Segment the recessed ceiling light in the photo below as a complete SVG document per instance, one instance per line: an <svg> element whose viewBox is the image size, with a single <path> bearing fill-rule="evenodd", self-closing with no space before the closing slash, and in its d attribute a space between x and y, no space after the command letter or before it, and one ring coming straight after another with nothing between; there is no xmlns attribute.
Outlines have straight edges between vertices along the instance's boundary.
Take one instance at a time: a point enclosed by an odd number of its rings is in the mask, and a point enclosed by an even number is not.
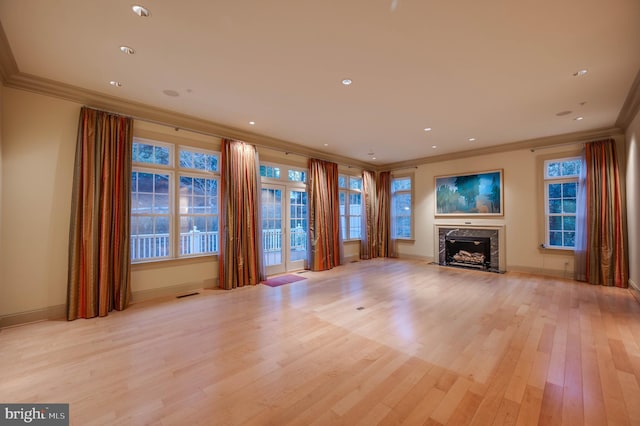
<svg viewBox="0 0 640 426"><path fill-rule="evenodd" d="M578 77L586 75L588 71L587 69L581 69L572 75Z"/></svg>
<svg viewBox="0 0 640 426"><path fill-rule="evenodd" d="M173 97L179 97L180 93L175 90L170 89L166 89L162 91L164 92L163 93L168 96Z"/></svg>
<svg viewBox="0 0 640 426"><path fill-rule="evenodd" d="M432 145L432 148L435 149L438 147L436 145Z"/></svg>
<svg viewBox="0 0 640 426"><path fill-rule="evenodd" d="M115 87L121 87L122 85L122 83L118 81L113 80L109 82L109 84Z"/></svg>
<svg viewBox="0 0 640 426"><path fill-rule="evenodd" d="M126 54L131 55L135 54L135 50L133 48L126 46L122 45L124 46L120 46L119 48L121 52Z"/></svg>
<svg viewBox="0 0 640 426"><path fill-rule="evenodd" d="M342 82L343 85L347 86L351 85L353 81L350 79L343 79Z"/></svg>
<svg viewBox="0 0 640 426"><path fill-rule="evenodd" d="M428 132L432 130L432 129L431 127L427 127L423 129L425 130L423 131Z"/></svg>
<svg viewBox="0 0 640 426"><path fill-rule="evenodd" d="M249 121L249 124L253 126L254 124L255 126L255 121Z"/></svg>
<svg viewBox="0 0 640 426"><path fill-rule="evenodd" d="M472 142L476 141L476 138L472 137L467 139L469 140L468 141Z"/></svg>
<svg viewBox="0 0 640 426"><path fill-rule="evenodd" d="M133 5L132 8L133 12L137 15L141 17L149 17L150 15L150 11L144 7L139 5Z"/></svg>
<svg viewBox="0 0 640 426"><path fill-rule="evenodd" d="M322 144L326 147L330 145L327 143Z"/></svg>
<svg viewBox="0 0 640 426"><path fill-rule="evenodd" d="M577 117L573 120L577 121L580 121L584 119L584 117L580 116L578 117Z"/></svg>
<svg viewBox="0 0 640 426"><path fill-rule="evenodd" d="M372 160L376 160L376 159L375 155L373 158L372 156Z"/></svg>

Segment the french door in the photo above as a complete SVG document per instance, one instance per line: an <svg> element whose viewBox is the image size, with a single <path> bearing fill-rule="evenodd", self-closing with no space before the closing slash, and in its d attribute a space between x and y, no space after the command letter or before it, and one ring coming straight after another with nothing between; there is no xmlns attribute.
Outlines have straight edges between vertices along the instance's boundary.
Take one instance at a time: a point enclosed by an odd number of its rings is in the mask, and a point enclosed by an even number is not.
<svg viewBox="0 0 640 426"><path fill-rule="evenodd" d="M262 209L262 226L263 248L265 267L267 275L271 275L290 271L303 269L307 254L307 233L308 229L307 208L307 195L304 189L296 187L289 188L285 185L269 184L263 184L261 197Z"/></svg>

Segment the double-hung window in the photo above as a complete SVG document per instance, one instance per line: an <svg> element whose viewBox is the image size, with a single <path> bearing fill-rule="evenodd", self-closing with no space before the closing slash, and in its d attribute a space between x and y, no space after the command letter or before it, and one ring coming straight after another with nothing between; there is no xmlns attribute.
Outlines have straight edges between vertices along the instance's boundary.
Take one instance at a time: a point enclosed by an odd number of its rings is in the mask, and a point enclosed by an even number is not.
<svg viewBox="0 0 640 426"><path fill-rule="evenodd" d="M356 240L361 238L362 226L362 178L344 175L340 175L338 180L339 192L339 201L341 228L341 235L343 240Z"/></svg>
<svg viewBox="0 0 640 426"><path fill-rule="evenodd" d="M219 203L218 190L218 153L198 148L142 139L134 137L132 156L131 257L132 262L168 259L217 253L219 241L218 230Z"/></svg>
<svg viewBox="0 0 640 426"><path fill-rule="evenodd" d="M413 234L412 217L412 176L404 176L400 177L393 177L391 183L391 205L392 237L396 239L411 239Z"/></svg>
<svg viewBox="0 0 640 426"><path fill-rule="evenodd" d="M576 221L578 181L581 165L580 158L572 157L544 161L545 216L545 244L546 248L571 249L575 248L576 230Z"/></svg>

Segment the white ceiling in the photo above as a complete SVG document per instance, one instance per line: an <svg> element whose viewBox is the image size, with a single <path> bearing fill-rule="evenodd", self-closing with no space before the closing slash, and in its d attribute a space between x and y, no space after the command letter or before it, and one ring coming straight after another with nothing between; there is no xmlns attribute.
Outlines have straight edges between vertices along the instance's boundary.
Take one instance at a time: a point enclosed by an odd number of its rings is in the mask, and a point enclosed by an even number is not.
<svg viewBox="0 0 640 426"><path fill-rule="evenodd" d="M323 1L171 0L139 0L152 13L150 18L137 17L130 9L135 0L0 0L0 19L20 72L158 107L278 139L378 165L561 134L613 127L640 66L640 1L634 0L542 0L529 2L506 0L327 0ZM118 49L122 44L135 48L136 55L125 55ZM588 74L577 78L572 74L586 67ZM340 83L345 77L354 81L348 88ZM122 82L120 89L109 85L110 79ZM177 97L166 96L165 89L179 92ZM556 116L560 111L573 111L566 116Z"/></svg>

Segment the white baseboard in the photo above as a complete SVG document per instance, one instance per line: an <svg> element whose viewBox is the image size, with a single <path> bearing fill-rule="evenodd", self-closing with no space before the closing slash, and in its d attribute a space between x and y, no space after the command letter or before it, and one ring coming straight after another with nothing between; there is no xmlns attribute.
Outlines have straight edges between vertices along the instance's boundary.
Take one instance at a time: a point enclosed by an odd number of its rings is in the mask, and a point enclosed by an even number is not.
<svg viewBox="0 0 640 426"><path fill-rule="evenodd" d="M517 265L507 265L507 271L511 272L515 272L526 273L535 275L544 276L574 280L574 271L572 270L548 269L544 269L536 267L532 267Z"/></svg>
<svg viewBox="0 0 640 426"><path fill-rule="evenodd" d="M8 327L46 320L65 320L66 316L66 305L63 304L29 311L0 316L0 329Z"/></svg>
<svg viewBox="0 0 640 426"><path fill-rule="evenodd" d="M66 320L66 305L62 304L29 311L0 316L0 329L39 321L50 320ZM218 279L212 279L200 282L188 283L161 288L137 291L132 291L131 303L137 303L161 297L176 296L198 289L209 288L214 288L218 286Z"/></svg>

